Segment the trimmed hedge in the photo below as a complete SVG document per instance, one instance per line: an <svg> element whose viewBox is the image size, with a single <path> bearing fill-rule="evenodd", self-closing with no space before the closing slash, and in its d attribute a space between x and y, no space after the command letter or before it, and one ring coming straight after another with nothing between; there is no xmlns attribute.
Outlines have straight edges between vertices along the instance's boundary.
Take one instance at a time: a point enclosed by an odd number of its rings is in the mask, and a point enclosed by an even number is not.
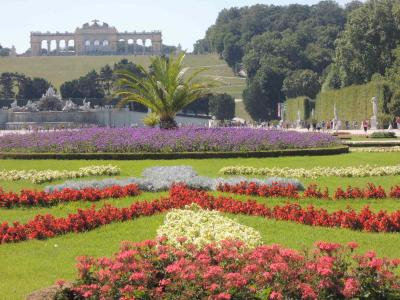
<svg viewBox="0 0 400 300"><path fill-rule="evenodd" d="M316 118L319 120L331 120L334 116L334 104L336 104L339 120L352 122L357 121L359 125L361 121L367 119L369 120L373 114L371 101L372 97L378 97L378 105L379 113L378 118L380 127L383 123L384 114L387 113L387 104L391 101L392 93L391 87L385 82L374 81L363 85L356 85L337 90L330 90L322 92L317 96L316 103Z"/></svg>
<svg viewBox="0 0 400 300"><path fill-rule="evenodd" d="M370 138L397 138L395 133L393 132L375 132L371 134Z"/></svg>
<svg viewBox="0 0 400 300"><path fill-rule="evenodd" d="M198 159L221 158L255 158L288 156L308 156L331 155L349 153L349 147L342 145L328 148L291 149L274 150L266 151L242 152L193 152L171 153L4 153L0 153L0 159L49 159L72 160L163 160L186 159Z"/></svg>
<svg viewBox="0 0 400 300"><path fill-rule="evenodd" d="M315 107L315 102L309 98L304 96L299 96L301 97L287 99L285 102L286 105L285 118L286 121L295 122L298 118L297 113L300 109L301 116L301 120L307 120L312 117L311 116L311 112Z"/></svg>
<svg viewBox="0 0 400 300"><path fill-rule="evenodd" d="M350 147L387 147L400 146L400 140L398 141L381 141L377 140L379 141L342 141L343 144Z"/></svg>

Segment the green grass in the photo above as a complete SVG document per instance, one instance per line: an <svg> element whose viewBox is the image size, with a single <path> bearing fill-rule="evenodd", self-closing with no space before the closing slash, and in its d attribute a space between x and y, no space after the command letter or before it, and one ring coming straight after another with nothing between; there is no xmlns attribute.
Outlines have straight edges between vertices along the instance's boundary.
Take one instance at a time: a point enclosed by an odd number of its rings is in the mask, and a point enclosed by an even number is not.
<svg viewBox="0 0 400 300"><path fill-rule="evenodd" d="M399 153L350 153L341 155L319 156L308 157L304 156L283 157L271 158L244 158L212 159L196 160L192 159L172 160L152 160L130 161L103 161L77 160L73 161L51 160L0 160L0 169L34 169L43 170L47 169L62 170L74 170L84 166L108 164L116 165L121 168L121 173L120 177L135 176L139 176L144 168L155 166L180 165L189 165L194 167L200 175L217 177L215 176L222 176L217 172L223 167L240 165L258 167L278 167L305 168L333 166L337 167L367 165L393 165L400 164ZM333 190L339 186L345 187L349 184L360 187L371 181L387 188L396 184L400 184L399 176L387 176L383 177L357 178L324 177L318 178L318 185L326 187ZM0 181L0 185L3 189L18 191L23 188L36 188L40 189L49 184L34 185L33 183L21 181L14 182L4 181ZM317 181L314 179L301 179L306 184ZM64 180L60 180L53 183L60 183Z"/></svg>
<svg viewBox="0 0 400 300"><path fill-rule="evenodd" d="M162 224L164 215L150 216L127 222L109 225L84 234L70 234L45 241L31 241L18 244L9 244L0 246L0 256L2 260L0 288L0 299L23 299L28 294L33 291L53 284L58 279L72 280L76 274L75 265L75 257L84 255L95 256L110 256L117 251L121 241L127 240L136 241L155 238L157 228ZM360 246L360 253L374 248L379 256L385 256L394 258L399 256L398 246L399 238L397 234L378 234L358 232L342 229L334 229L313 227L264 219L259 217L239 216L231 216L241 223L253 227L261 233L264 242L268 244L280 244L286 247L302 250L311 247L315 242L320 240L345 243L351 241L356 241Z"/></svg>
<svg viewBox="0 0 400 300"><path fill-rule="evenodd" d="M117 251L121 241L126 240L138 241L154 238L157 229L163 221L163 214L150 217L144 217L128 222L111 224L90 232L78 234L70 234L43 241L29 241L16 244L0 245L1 266L0 271L0 299L22 299L32 291L51 285L59 278L70 280L75 277L75 258L82 255L101 256L108 256ZM258 167L272 167L311 168L315 166L354 166L366 164L389 165L399 164L399 153L350 153L350 154L330 156L233 159L181 160L111 161L5 160L0 160L0 169L64 169L73 170L83 166L105 164L119 165L121 169L120 177L139 176L144 168L153 166L170 165L191 165L202 175L216 177L221 167L232 165L246 165ZM237 220L260 231L265 243L278 243L284 246L301 250L312 246L315 241L321 240L344 243L350 241L359 242L361 252L375 250L379 256L400 257L400 234L378 234L339 229L306 226L294 223L268 220L259 217L233 216ZM120 207L126 207L135 201L152 200L167 194L165 193L144 193L140 196L121 199L105 200L96 203L82 202L68 203L48 208L12 209L0 209L0 222L18 220L25 222L37 214L51 214L60 218L74 212L79 208L86 208L93 205L100 207L107 203ZM312 205L332 211L345 208L349 205L357 211L368 204L374 211L381 210L394 211L400 209L400 201L392 199L381 200L330 201L306 199L298 201L304 206ZM337 187L350 185L363 187L368 181L382 185L386 188L400 183L399 176L387 176L383 177L353 178L328 177L311 180L300 180L304 183L318 182L320 186L328 186L331 191ZM43 189L46 184L37 185L25 181L9 182L0 180L0 186L7 190L18 191L23 188ZM252 198L269 206L282 204L287 200L242 196L233 196L239 200Z"/></svg>

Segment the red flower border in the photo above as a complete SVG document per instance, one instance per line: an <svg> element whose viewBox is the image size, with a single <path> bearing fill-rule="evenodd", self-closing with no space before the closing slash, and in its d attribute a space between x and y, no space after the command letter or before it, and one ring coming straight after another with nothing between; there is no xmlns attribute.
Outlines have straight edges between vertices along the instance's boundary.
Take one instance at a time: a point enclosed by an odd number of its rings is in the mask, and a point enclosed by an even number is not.
<svg viewBox="0 0 400 300"><path fill-rule="evenodd" d="M17 207L48 206L55 205L61 203L79 201L88 201L92 202L110 198L123 198L129 196L136 196L141 193L136 184L131 184L126 186L113 186L102 189L90 188L86 188L81 190L65 189L48 193L43 191L23 190L19 194L11 192L5 192L0 188L0 207L8 208Z"/></svg>
<svg viewBox="0 0 400 300"><path fill-rule="evenodd" d="M304 209L298 204L287 203L281 206L278 205L270 208L251 199L246 202L223 196L215 197L203 191L190 190L183 186L175 186L170 189L170 197L148 202L137 202L126 208L119 208L107 205L97 211L94 207L87 209L80 209L74 214L70 214L66 217L57 218L51 215L38 215L32 220L24 224L15 221L12 226L5 222L0 225L0 243L10 243L33 239L44 239L72 232L82 232L91 230L107 224L135 219L141 216L149 216L175 208L181 208L194 202L205 209L211 209L234 214L242 214L254 216L261 216L271 219L290 221L306 225L328 227L335 227L374 232L400 232L400 210L390 213L383 211L374 214L367 206L360 213L350 209L346 211L341 210L330 213L327 210L310 206Z"/></svg>

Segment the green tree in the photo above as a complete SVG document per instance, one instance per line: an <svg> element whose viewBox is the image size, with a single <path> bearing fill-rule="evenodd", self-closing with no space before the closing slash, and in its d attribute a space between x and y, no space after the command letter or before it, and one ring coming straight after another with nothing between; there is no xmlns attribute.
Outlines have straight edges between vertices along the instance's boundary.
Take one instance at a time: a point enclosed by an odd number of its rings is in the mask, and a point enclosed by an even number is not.
<svg viewBox="0 0 400 300"><path fill-rule="evenodd" d="M348 86L354 84L361 84L370 81L373 74L378 73L383 75L388 67L392 65L394 61L393 51L397 46L400 36L400 28L398 25L400 21L400 3L396 0L369 0L365 4L354 10L350 13L345 30L337 42L336 55L336 61L342 86Z"/></svg>
<svg viewBox="0 0 400 300"><path fill-rule="evenodd" d="M0 77L0 89L1 87L0 94L1 98L6 99L12 99L15 97L14 86L14 75L13 73L5 72L7 73L2 73Z"/></svg>
<svg viewBox="0 0 400 300"><path fill-rule="evenodd" d="M288 98L294 98L300 96L306 96L314 99L320 90L321 89L321 85L319 81L319 75L311 70L296 70L288 75L283 82L282 90Z"/></svg>
<svg viewBox="0 0 400 300"><path fill-rule="evenodd" d="M33 78L27 77L23 75L21 75L16 78L16 80L18 83L18 91L17 98L22 99L39 99L48 89L51 85L48 81L42 78Z"/></svg>
<svg viewBox="0 0 400 300"><path fill-rule="evenodd" d="M218 94L214 95L210 98L209 105L209 110L211 115L215 116L217 120L230 120L234 118L235 114L235 102L234 98L230 95L229 95L225 93L223 94Z"/></svg>
<svg viewBox="0 0 400 300"><path fill-rule="evenodd" d="M99 76L100 83L105 94L106 95L110 95L114 80L114 73L110 66L107 63L107 65L101 68Z"/></svg>
<svg viewBox="0 0 400 300"><path fill-rule="evenodd" d="M79 89L79 82L76 78L75 80L65 82L61 85L60 90L61 94L64 99L69 98L84 98L84 96Z"/></svg>
<svg viewBox="0 0 400 300"><path fill-rule="evenodd" d="M253 119L262 121L275 119L277 116L277 109L278 103L284 99L284 95L281 90L282 84L286 74L286 70L276 65L264 63L253 78L249 80L246 88L243 94L243 100L247 111Z"/></svg>
<svg viewBox="0 0 400 300"><path fill-rule="evenodd" d="M159 57L151 58L151 72L146 70L141 66L138 67L143 76L139 76L136 74L126 70L118 71L119 78L117 84L116 95L121 97L120 106L129 102L137 102L146 106L160 117L160 128L167 129L176 127L175 115L190 103L209 93L210 83L202 82L196 82L197 75L205 69L201 69L185 78L188 68L183 68L183 61L186 53L182 53L176 57L167 58L165 57Z"/></svg>

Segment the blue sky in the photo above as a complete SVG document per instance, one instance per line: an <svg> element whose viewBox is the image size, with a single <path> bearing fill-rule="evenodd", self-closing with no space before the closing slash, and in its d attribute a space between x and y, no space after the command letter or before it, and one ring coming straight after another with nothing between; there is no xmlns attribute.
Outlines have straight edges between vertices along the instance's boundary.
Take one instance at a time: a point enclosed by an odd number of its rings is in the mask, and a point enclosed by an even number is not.
<svg viewBox="0 0 400 300"><path fill-rule="evenodd" d="M0 44L8 47L15 45L18 52L22 52L29 48L29 37L30 31L73 31L84 23L94 19L98 19L114 26L120 31L131 30L162 30L164 43L171 45L181 44L184 49L192 50L192 46L195 41L203 37L206 30L215 20L220 10L234 6L244 6L258 3L284 5L292 3L313 4L319 2L312 0L302 0L292 1L288 0L278 1L242 0L231 1L225 0L105 0L0 0ZM345 0L338 0L342 5L351 1Z"/></svg>

